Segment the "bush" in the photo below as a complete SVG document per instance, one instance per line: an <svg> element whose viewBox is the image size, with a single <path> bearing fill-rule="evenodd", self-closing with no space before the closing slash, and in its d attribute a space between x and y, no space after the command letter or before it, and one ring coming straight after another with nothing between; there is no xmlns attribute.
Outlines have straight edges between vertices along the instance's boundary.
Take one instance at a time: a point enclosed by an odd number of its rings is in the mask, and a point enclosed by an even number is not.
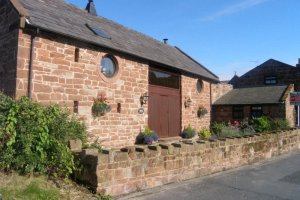
<svg viewBox="0 0 300 200"><path fill-rule="evenodd" d="M220 137L232 137L241 136L242 134L242 133L239 128L237 128L230 126L225 126L222 130L222 131L219 136Z"/></svg>
<svg viewBox="0 0 300 200"><path fill-rule="evenodd" d="M202 128L204 129L200 130L199 134L198 134L200 139L202 139L206 140L210 138L211 137L211 133L209 129L207 128Z"/></svg>
<svg viewBox="0 0 300 200"><path fill-rule="evenodd" d="M14 100L0 93L0 169L7 170L15 170L20 173L24 174L33 173L48 174L63 177L69 176L75 168L73 156L67 144L70 139L81 139L84 143L86 140L86 129L84 125L68 113L67 110L61 108L57 105L46 106L36 103L24 96L19 100Z"/></svg>
<svg viewBox="0 0 300 200"><path fill-rule="evenodd" d="M265 116L264 116L257 118L253 118L253 123L255 131L259 132L263 132L270 131L271 129L271 122L269 118Z"/></svg>
<svg viewBox="0 0 300 200"><path fill-rule="evenodd" d="M194 128L192 128L190 124L189 124L187 128L184 128L183 132L181 133L181 137L187 139L189 139L195 136L196 134L196 132Z"/></svg>
<svg viewBox="0 0 300 200"><path fill-rule="evenodd" d="M281 130L285 130L289 128L290 128L290 124L289 124L288 120L284 119L274 119L273 121L272 119L271 125L271 129L275 131Z"/></svg>
<svg viewBox="0 0 300 200"><path fill-rule="evenodd" d="M217 123L219 122L213 122L211 126L211 128L212 132L216 135L220 135L220 134L225 126L225 123L223 122Z"/></svg>

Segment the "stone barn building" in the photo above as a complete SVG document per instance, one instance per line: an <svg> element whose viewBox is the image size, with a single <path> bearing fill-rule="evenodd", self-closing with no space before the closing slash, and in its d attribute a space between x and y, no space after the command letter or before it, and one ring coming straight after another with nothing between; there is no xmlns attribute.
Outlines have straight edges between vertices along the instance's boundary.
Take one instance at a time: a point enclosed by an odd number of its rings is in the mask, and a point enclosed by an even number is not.
<svg viewBox="0 0 300 200"><path fill-rule="evenodd" d="M218 99L213 103L213 117L214 121L220 122L224 122L241 121L245 119L250 119L256 117L267 116L274 119L278 118L287 119L290 125L294 127L294 106L290 104L290 94L294 89L293 84L288 86L274 86L270 87L266 86L262 87L238 88L232 90L227 93Z"/></svg>
<svg viewBox="0 0 300 200"><path fill-rule="evenodd" d="M293 91L300 91L300 60L296 67L273 59L270 59L239 77L236 74L228 83L232 85L234 89L218 99L213 104L213 121L230 121L237 120L239 121L245 118L258 117L264 115L273 118L286 118L292 126L298 121L296 124L299 124L299 114L293 105L290 105L289 93ZM294 88L290 86L294 84Z"/></svg>
<svg viewBox="0 0 300 200"><path fill-rule="evenodd" d="M218 82L218 77L202 65L178 48L156 40L152 38L97 15L93 2L90 0L85 10L81 9L61 0L0 0L0 90L9 95L18 98L25 95L30 97L34 100L45 104L56 103L66 106L85 122L88 128L90 143L98 138L102 145L106 147L119 147L133 144L138 133L148 125L159 134L160 138L178 137L182 129L189 124L198 129L209 126L211 119L211 109L213 84ZM105 115L97 117L92 116L92 109L95 99L100 96L107 100L110 108ZM203 107L209 112L201 117L196 116L199 106Z"/></svg>

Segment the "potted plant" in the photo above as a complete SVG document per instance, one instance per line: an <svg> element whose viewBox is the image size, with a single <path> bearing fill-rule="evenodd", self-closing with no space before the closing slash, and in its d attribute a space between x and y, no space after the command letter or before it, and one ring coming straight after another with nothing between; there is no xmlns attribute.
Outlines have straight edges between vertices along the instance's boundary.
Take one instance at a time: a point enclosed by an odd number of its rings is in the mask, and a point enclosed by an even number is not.
<svg viewBox="0 0 300 200"><path fill-rule="evenodd" d="M189 123L188 127L184 128L184 129L181 134L181 137L185 139L189 139L194 137L196 134L196 132L194 128L193 129Z"/></svg>
<svg viewBox="0 0 300 200"><path fill-rule="evenodd" d="M207 127L203 128L199 131L198 135L200 139L205 140L209 140L207 139L211 138L211 133L209 129L210 128L205 128Z"/></svg>
<svg viewBox="0 0 300 200"><path fill-rule="evenodd" d="M197 114L198 118L200 118L208 113L208 111L205 107L201 105L201 106L198 107Z"/></svg>
<svg viewBox="0 0 300 200"><path fill-rule="evenodd" d="M108 101L106 97L104 97L106 96L102 94L100 95L96 98L95 97L94 102L92 108L92 113L94 117L104 116L105 114L111 110L111 106L110 106Z"/></svg>
<svg viewBox="0 0 300 200"><path fill-rule="evenodd" d="M152 144L156 142L158 142L159 138L159 137L156 132L152 130L148 127L146 127L144 131L139 134L136 139L136 143L139 144L148 144L148 145Z"/></svg>

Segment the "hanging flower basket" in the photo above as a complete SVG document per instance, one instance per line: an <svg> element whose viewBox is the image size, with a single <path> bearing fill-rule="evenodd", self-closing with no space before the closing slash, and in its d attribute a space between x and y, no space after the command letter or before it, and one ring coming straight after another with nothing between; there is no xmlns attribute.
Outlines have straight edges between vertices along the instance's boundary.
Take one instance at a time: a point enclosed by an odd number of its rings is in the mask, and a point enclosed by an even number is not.
<svg viewBox="0 0 300 200"><path fill-rule="evenodd" d="M110 106L108 101L106 97L103 95L101 95L95 99L94 98L94 102L92 108L92 113L94 117L98 117L103 116L108 112L111 110L111 106Z"/></svg>
<svg viewBox="0 0 300 200"><path fill-rule="evenodd" d="M208 110L203 106L199 106L198 111L197 109L197 114L198 118L200 118L207 114L208 112Z"/></svg>

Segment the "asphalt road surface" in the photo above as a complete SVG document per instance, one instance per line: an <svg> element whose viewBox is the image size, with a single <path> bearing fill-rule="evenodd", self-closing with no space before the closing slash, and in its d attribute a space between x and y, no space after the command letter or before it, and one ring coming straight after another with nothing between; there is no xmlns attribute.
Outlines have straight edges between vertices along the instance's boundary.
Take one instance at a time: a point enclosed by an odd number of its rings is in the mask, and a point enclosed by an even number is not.
<svg viewBox="0 0 300 200"><path fill-rule="evenodd" d="M142 200L300 200L300 151L286 155L280 156L271 160L232 170L205 177L168 185L132 194L119 198L119 200L131 199Z"/></svg>

